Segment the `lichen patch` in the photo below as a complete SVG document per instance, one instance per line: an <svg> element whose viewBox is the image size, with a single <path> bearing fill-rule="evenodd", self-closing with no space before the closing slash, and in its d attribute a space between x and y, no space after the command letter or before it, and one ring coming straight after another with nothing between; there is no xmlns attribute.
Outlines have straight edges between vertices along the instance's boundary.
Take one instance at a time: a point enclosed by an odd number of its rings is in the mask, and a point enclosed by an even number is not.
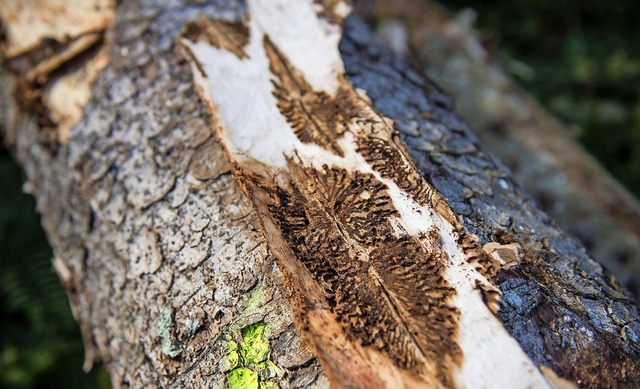
<svg viewBox="0 0 640 389"><path fill-rule="evenodd" d="M276 377L281 371L271 360L271 348L266 333L266 324L261 321L249 325L232 334L225 334L222 347L227 351L219 364L219 370L226 374L227 385L231 389L260 388L278 388Z"/></svg>

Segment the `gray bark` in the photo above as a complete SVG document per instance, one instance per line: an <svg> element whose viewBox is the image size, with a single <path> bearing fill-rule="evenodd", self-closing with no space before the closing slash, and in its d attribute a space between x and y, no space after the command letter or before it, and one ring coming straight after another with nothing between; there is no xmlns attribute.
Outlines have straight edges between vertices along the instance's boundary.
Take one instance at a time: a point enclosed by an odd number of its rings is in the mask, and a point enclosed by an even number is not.
<svg viewBox="0 0 640 389"><path fill-rule="evenodd" d="M116 21L109 30L110 62L95 84L83 118L73 127L68 144L52 148L36 117L19 111L3 89L2 128L15 156L24 169L56 258L54 263L66 287L87 348L87 368L96 358L104 362L115 386L224 387L230 375L225 360L229 341L241 342L237 334L248 325L265 322L270 346L270 360L277 366L270 379L283 387L329 386L313 356L302 346L293 322L282 277L261 236L254 212L236 185L211 131L206 111L192 89L191 73L174 39L184 24L202 14L230 19L242 17L243 7L235 2L216 2L212 5L176 0L169 5L150 2L123 2L118 6ZM454 210L464 217L465 228L485 241L522 244L526 257L518 267L500 272L498 280L505 299L499 314L506 327L536 362L552 367L559 375L585 386L630 386L640 379L640 329L638 312L628 293L596 262L589 257L580 243L563 233L514 181L507 168L488 153L473 132L452 111L451 100L398 57L380 45L356 18L348 18L341 50L349 80L358 88L365 89L379 111L393 119L424 177L442 193ZM3 86L11 84L11 75L3 75Z"/></svg>

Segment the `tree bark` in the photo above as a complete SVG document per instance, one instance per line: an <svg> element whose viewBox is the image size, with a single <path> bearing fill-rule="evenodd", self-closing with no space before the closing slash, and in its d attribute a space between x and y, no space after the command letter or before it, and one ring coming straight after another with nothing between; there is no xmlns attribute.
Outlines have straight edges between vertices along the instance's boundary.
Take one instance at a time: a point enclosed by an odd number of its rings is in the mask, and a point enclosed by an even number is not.
<svg viewBox="0 0 640 389"><path fill-rule="evenodd" d="M362 6L356 9L364 19L383 18L378 34L399 53L410 53L425 73L455 99L456 110L473 128L490 150L512 170L516 179L561 226L584 242L590 255L614 274L638 299L640 294L640 203L597 162L577 141L576 131L566 127L553 117L519 87L493 53L483 45L480 35L472 26L476 16L469 8L453 18L448 18L440 5L430 1L406 0L391 3L377 0L360 2Z"/></svg>
<svg viewBox="0 0 640 389"><path fill-rule="evenodd" d="M104 362L115 386L221 387L250 382L287 387L327 387L329 383L314 356L301 342L287 297L292 293L283 284L283 276L266 244L255 212L236 184L220 147L212 134L207 110L195 94L190 69L175 39L184 25L202 15L236 21L243 18L245 7L237 2L216 2L205 4L178 0L169 5L150 2L122 2L116 9L115 21L108 27L103 44L110 59L92 87L84 113L65 138L50 136L57 129L46 113L8 94L12 90L20 91L21 75L2 73L2 132L28 178L25 187L36 196L43 224L55 253L54 266L67 290L86 345L86 369L97 359ZM582 387L631 386L640 380L640 327L637 309L626 290L587 254L580 243L563 233L513 180L508 170L485 150L474 133L452 111L451 100L396 55L378 43L364 25L352 16L346 20L340 50L348 81L366 92L378 112L393 120L424 179L437 189L461 220L465 232L479 237L480 242L518 243L524 256L517 266L501 270L495 281L504 295L498 315L505 327L536 364Z"/></svg>

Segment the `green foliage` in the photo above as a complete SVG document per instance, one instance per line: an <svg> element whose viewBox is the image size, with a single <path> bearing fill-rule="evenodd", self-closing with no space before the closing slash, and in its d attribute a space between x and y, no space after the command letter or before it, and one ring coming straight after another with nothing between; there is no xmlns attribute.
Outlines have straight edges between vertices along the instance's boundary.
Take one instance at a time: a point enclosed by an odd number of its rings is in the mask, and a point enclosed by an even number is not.
<svg viewBox="0 0 640 389"><path fill-rule="evenodd" d="M582 143L620 180L636 195L640 197L640 49L640 24L635 16L640 15L640 2L633 0L608 1L582 0L568 0L562 1L540 0L496 1L484 3L458 0L448 0L444 4L454 9L472 7L478 11L478 26L487 42L496 45L508 68L518 81L556 115L567 122L578 126Z"/></svg>
<svg viewBox="0 0 640 389"><path fill-rule="evenodd" d="M91 388L99 386L100 373L86 374L82 371L83 357L83 346L78 327L72 316L66 294L51 266L52 251L48 245L35 210L35 202L32 197L21 192L22 178L18 168L4 151L0 151L0 317L0 387L23 388Z"/></svg>

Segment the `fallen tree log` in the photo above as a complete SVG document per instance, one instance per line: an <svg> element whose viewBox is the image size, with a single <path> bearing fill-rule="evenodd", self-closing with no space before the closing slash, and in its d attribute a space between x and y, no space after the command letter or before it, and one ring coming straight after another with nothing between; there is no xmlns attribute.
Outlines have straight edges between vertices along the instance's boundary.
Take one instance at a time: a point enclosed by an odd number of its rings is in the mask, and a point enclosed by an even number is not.
<svg viewBox="0 0 640 389"><path fill-rule="evenodd" d="M211 130L211 117L194 92L194 80L183 49L175 42L185 25L203 15L216 21L226 37L232 36L230 47L214 39L209 44L226 49L228 56L242 57L243 39L256 31L242 31L243 21L260 19L238 3L199 5L176 2L172 7L143 3L121 3L97 48L107 50L109 60L93 85L82 116L64 136L41 92L65 77L43 77L24 82L34 56L9 58L8 66L14 73L3 73L3 133L24 168L56 256L53 264L66 287L87 346L87 369L96 357L104 362L116 386L231 386L327 387L327 375L335 385L364 386L357 373L368 371L366 377L393 377L376 382L454 386L468 381L481 385L505 372L490 370L464 380L458 372L467 361L491 368L493 362L474 357L453 331L432 331L415 307L395 316L416 320L415 327L452 345L417 359L389 350L390 341L378 342L373 334L390 335L382 324L366 319L361 329L370 339L354 334L357 326L339 317L362 319L362 294L343 307L314 308L324 302L301 288L305 267L286 267L283 251L295 249L296 236L275 240L291 207L257 202L254 188L269 189L266 180L239 181L256 206L257 215L229 173L247 171L223 136L225 128L216 130L231 161L230 168ZM356 117L364 110L394 121L378 120L390 165L406 174L401 181L385 176L385 166L368 161L382 187L368 195L375 199L393 184L416 197L443 225L439 239L425 233L420 247L438 251L441 267L450 267L451 258L476 257L483 264L477 289L463 291L456 286L452 294L478 299L474 309L496 310L497 287L503 298L496 317L490 314L477 323L478 329L500 318L501 345L484 344L491 349L514 343L532 369L527 382L537 385L628 386L639 380L640 331L637 309L624 289L586 254L582 246L559 230L514 182L505 168L485 151L469 128L452 112L450 100L403 61L379 44L356 18L347 18L340 36L341 3L316 4L317 22L332 35L340 54L332 53L330 44L304 48L318 50L321 57L337 58L344 66L345 99L362 98ZM309 70L272 60L271 66L285 66L280 79L272 78L282 98L294 97L284 78ZM309 328L309 316L319 312L327 325L345 334L341 341L318 338L323 327ZM408 278L407 285L423 285L409 303L418 305L442 279ZM362 369L346 369L334 362L342 346L360 351L363 359L346 361ZM300 106L273 105L271 109L309 109L317 85L295 92L308 97ZM288 58L290 47L278 47L279 35L275 32L271 58ZM269 228L268 213L284 215L266 236L272 249L268 250L261 230ZM326 375L295 329L291 301L304 339L320 358ZM362 225L363 232L391 223L392 209L384 220ZM336 153L348 153L339 137L324 146ZM302 142L316 142L327 130L321 125ZM261 28L277 27L266 8ZM63 60L55 71L72 71L75 64ZM410 275L418 276L426 264L418 260ZM285 181L280 191L301 187L304 180L290 186ZM370 129L361 132L365 144L372 142ZM381 370L366 365L375 354ZM467 313L461 305L449 311L461 313L460 323ZM228 100L208 105L211 114ZM339 279L336 288L357 287ZM396 239L408 224L396 224ZM259 52L250 52L247 61L256 61ZM497 270L499 260L512 263ZM448 248L447 235L457 248ZM15 100L6 92L15 89ZM322 113L310 111L309 119Z"/></svg>

